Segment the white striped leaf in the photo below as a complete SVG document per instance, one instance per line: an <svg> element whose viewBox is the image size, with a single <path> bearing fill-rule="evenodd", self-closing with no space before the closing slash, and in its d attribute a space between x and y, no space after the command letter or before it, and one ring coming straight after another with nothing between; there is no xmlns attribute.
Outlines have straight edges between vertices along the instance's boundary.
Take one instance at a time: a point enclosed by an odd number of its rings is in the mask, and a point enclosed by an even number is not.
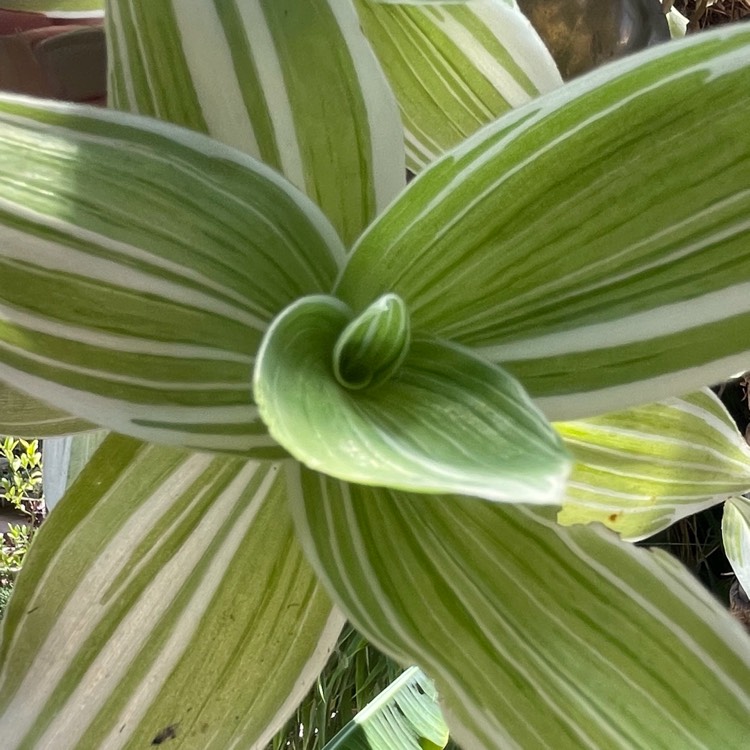
<svg viewBox="0 0 750 750"><path fill-rule="evenodd" d="M326 745L323 750L441 750L447 744L449 737L448 730L439 708L437 692L434 685L418 667L410 667L380 694L356 715L353 720Z"/></svg>
<svg viewBox="0 0 750 750"><path fill-rule="evenodd" d="M552 521L553 512L454 497L430 497L344 484L304 470L301 496L293 498L295 522L309 558L348 617L373 643L403 663L418 663L437 684L451 733L460 746L474 750L597 750L742 748L746 742L750 700L750 647L739 626L681 565L624 542L600 526L562 528Z"/></svg>
<svg viewBox="0 0 750 750"><path fill-rule="evenodd" d="M516 3L497 0L448 5L437 3L380 4L371 0L355 0L364 31L374 48L399 101L404 128L408 167L415 173L501 114L561 85L562 80L550 53Z"/></svg>
<svg viewBox="0 0 750 750"><path fill-rule="evenodd" d="M750 29L740 24L728 30L707 33L652 48L583 77L504 116L427 169L371 227L354 250L335 293L357 311L385 292L401 295L411 312L413 328L474 347L479 354L510 369L553 420L570 420L694 390L744 368L750 353L750 185L748 178L750 139L735 137L747 127L748 101L736 93L750 88Z"/></svg>
<svg viewBox="0 0 750 750"><path fill-rule="evenodd" d="M0 725L3 749L145 748L176 735L181 749L210 750L265 745L310 687L335 643L343 622L301 554L286 503L288 477L279 464L197 454L174 448L148 446L128 438L110 436L39 532L22 571L3 623L0 651Z"/></svg>
<svg viewBox="0 0 750 750"><path fill-rule="evenodd" d="M241 153L187 130L118 113L4 96L0 108L0 379L85 419L140 438L201 448L260 454L279 451L261 423L252 400L251 381L254 356L266 326L278 312L301 295L329 290L344 250L332 227L313 203L272 170Z"/></svg>
<svg viewBox="0 0 750 750"><path fill-rule="evenodd" d="M405 167L402 131L396 101L377 62L360 29L350 0L145 0L109 1L108 12L111 100L116 108L147 114L204 132L273 166L320 204L348 246L405 184Z"/></svg>
<svg viewBox="0 0 750 750"><path fill-rule="evenodd" d="M0 382L0 435L33 438L67 435L94 429L95 426L48 405Z"/></svg>
<svg viewBox="0 0 750 750"><path fill-rule="evenodd" d="M750 489L750 448L721 402L709 389L696 393L590 419L554 425L575 461L558 521L564 524L601 522L627 539L636 540L652 535L686 516L716 504L730 496Z"/></svg>
<svg viewBox="0 0 750 750"><path fill-rule="evenodd" d="M750 500L744 497L735 497L728 500L725 505L722 522L722 536L725 553L740 584L745 591L750 591Z"/></svg>
<svg viewBox="0 0 750 750"><path fill-rule="evenodd" d="M254 378L255 397L270 434L295 457L310 467L349 481L423 492L455 492L503 502L559 503L570 465L560 440L517 383L502 370L477 358L469 351L441 341L415 339L394 377L371 388L349 387L336 378L332 361L339 336L346 333L353 314L335 298L314 296L296 302L274 321L259 351ZM383 315L388 326L389 311L384 308Z"/></svg>
<svg viewBox="0 0 750 750"><path fill-rule="evenodd" d="M339 383L352 390L374 386L386 381L396 373L408 354L411 339L410 322L408 311L400 298L394 295L384 295L359 316L350 322L338 336L333 352L333 366L334 374Z"/></svg>
<svg viewBox="0 0 750 750"><path fill-rule="evenodd" d="M105 0L1 0L0 8L7 10L43 13L49 17L66 18L81 18L102 17Z"/></svg>

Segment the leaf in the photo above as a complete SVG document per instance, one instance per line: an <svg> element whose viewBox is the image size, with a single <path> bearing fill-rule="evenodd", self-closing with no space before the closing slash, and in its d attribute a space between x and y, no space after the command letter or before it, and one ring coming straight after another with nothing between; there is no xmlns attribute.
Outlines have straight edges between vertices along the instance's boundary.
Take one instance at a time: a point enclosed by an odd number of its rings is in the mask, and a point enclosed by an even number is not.
<svg viewBox="0 0 750 750"><path fill-rule="evenodd" d="M666 17L671 37L673 38L681 38L685 36L687 32L687 28L689 23L689 19L681 13L676 8L672 7L666 15Z"/></svg>
<svg viewBox="0 0 750 750"><path fill-rule="evenodd" d="M750 590L750 501L744 497L732 497L725 503L722 524L722 536L725 553L740 584L745 591Z"/></svg>
<svg viewBox="0 0 750 750"><path fill-rule="evenodd" d="M356 5L365 32L381 62L398 99L405 132L408 167L415 173L482 127L513 107L526 103L540 93L553 90L562 84L562 79L549 52L515 2L490 1L450 4L432 2L387 4L364 0L357 0Z"/></svg>
<svg viewBox="0 0 750 750"><path fill-rule="evenodd" d="M500 501L558 503L570 465L558 438L514 380L498 368L481 361L470 352L440 341L414 339L399 371L386 382L369 389L349 388L334 377L333 357L339 335L346 332L352 316L345 306L331 297L308 297L292 305L273 323L260 350L254 378L255 397L270 434L296 458L313 468L345 480L424 492L454 491ZM388 310L382 316L389 325Z"/></svg>
<svg viewBox="0 0 750 750"><path fill-rule="evenodd" d="M24 394L0 382L0 434L31 438L64 435L94 429L93 425Z"/></svg>
<svg viewBox="0 0 750 750"><path fill-rule="evenodd" d="M0 367L0 379L87 420L135 437L211 450L278 455L252 404L251 375L256 351L268 322L283 308L302 295L330 289L344 250L332 227L312 203L269 168L244 155L197 134L143 118L7 96L0 99Z"/></svg>
<svg viewBox="0 0 750 750"><path fill-rule="evenodd" d="M750 353L750 248L745 238L750 227L749 140L735 137L747 124L750 104L736 93L750 87L750 29L741 25L658 46L589 74L506 115L426 170L367 231L354 250L335 293L358 313L385 292L400 295L411 312L413 329L473 347L481 356L506 367L523 384L551 420L567 420L603 413L693 390L743 369Z"/></svg>
<svg viewBox="0 0 750 750"><path fill-rule="evenodd" d="M79 18L102 17L105 0L2 0L0 7L6 10L43 13L53 18Z"/></svg>
<svg viewBox="0 0 750 750"><path fill-rule="evenodd" d="M188 4L171 0L146 2L108 2L111 49L111 97L115 107L153 116L198 130L256 157L275 168L316 201L337 228L347 247L405 184L405 162L401 124L395 99L373 54L361 32L351 3L338 0L217 0Z"/></svg>
<svg viewBox="0 0 750 750"><path fill-rule="evenodd" d="M333 363L334 375L341 385L353 390L376 386L386 381L396 374L408 354L411 338L409 314L402 300L394 295L386 295L368 308L363 314L350 322L337 338L333 352Z"/></svg>
<svg viewBox="0 0 750 750"><path fill-rule="evenodd" d="M386 5L388 4L409 6L428 5L442 5L461 4L469 2L476 2L476 0L369 0L369 2ZM512 0L499 0L503 2L509 3Z"/></svg>
<svg viewBox="0 0 750 750"><path fill-rule="evenodd" d="M551 520L551 509L540 511L458 497L429 497L340 483L303 469L300 495L291 495L297 531L311 562L353 624L378 647L402 663L417 663L436 682L452 736L460 746L474 749L519 748L559 750L648 748L652 750L739 748L746 742L750 701L750 649L741 628L683 567L668 557L626 544L601 527L560 527Z"/></svg>
<svg viewBox="0 0 750 750"><path fill-rule="evenodd" d="M575 461L558 521L565 525L598 521L618 532L624 539L637 540L654 534L682 518L718 503L731 495L750 489L750 449L720 401L709 389L689 395L585 420L554 425Z"/></svg>
<svg viewBox="0 0 750 750"><path fill-rule="evenodd" d="M419 750L441 750L448 742L448 731L439 709L436 689L429 679L416 667L410 667L385 690L356 715L353 720L326 745L323 750Z"/></svg>
<svg viewBox="0 0 750 750"><path fill-rule="evenodd" d="M58 750L87 747L145 748L174 732L183 749L222 750L233 745L263 747L316 679L343 623L303 558L286 505L287 478L278 463L250 462L146 445L111 435L37 534L4 619L0 658L0 726L4 749L53 746Z"/></svg>

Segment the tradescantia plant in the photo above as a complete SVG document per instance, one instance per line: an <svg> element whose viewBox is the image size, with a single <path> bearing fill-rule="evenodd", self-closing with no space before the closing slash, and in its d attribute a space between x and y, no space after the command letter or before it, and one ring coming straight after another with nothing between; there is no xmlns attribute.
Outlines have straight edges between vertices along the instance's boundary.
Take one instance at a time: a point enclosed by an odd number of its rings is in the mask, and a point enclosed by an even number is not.
<svg viewBox="0 0 750 750"><path fill-rule="evenodd" d="M750 658L743 632L677 563L662 555L633 547L600 525L563 527L555 519L561 504L611 503L624 485L667 510L651 526L750 486L750 458L708 392L670 400L744 367L750 345L749 144L736 136L747 121L750 31L740 27L658 47L534 98L544 86L526 67L510 77L502 20L517 11L508 2L393 7L336 0L248 0L178 3L131 0L107 4L112 105L178 123L7 96L0 99L0 376L11 423L53 433L99 425L113 430L37 535L3 624L0 658L1 731L7 748L143 747L166 742L185 748L263 747L310 686L347 617L374 643L404 664L417 662L437 684L453 737L468 748L741 748L750 714ZM499 82L508 79L531 100L510 112ZM408 108L429 70L445 87ZM417 180L404 187L405 141ZM450 103L450 128L430 102ZM604 518L614 525L629 509L621 504ZM677 487L682 470L702 492ZM637 437L659 448L645 461Z"/></svg>

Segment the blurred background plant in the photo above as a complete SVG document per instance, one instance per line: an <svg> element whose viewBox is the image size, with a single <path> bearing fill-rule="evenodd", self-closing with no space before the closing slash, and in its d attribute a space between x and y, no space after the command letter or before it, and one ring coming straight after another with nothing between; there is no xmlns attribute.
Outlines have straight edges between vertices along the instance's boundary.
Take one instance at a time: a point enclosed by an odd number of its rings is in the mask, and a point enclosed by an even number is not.
<svg viewBox="0 0 750 750"><path fill-rule="evenodd" d="M9 511L11 515L4 515L0 540L0 620L3 615L16 576L19 572L35 530L41 524L46 512L42 495L42 456L39 441L5 437L0 440L0 509ZM10 518L18 518L19 523L10 522Z"/></svg>
<svg viewBox="0 0 750 750"><path fill-rule="evenodd" d="M37 510L37 503L41 488L42 476L41 454L38 441L34 440L15 439L11 437L5 437L0 444L0 461L5 467L0 478L0 497L4 503L9 503L17 510L30 516L33 521Z"/></svg>

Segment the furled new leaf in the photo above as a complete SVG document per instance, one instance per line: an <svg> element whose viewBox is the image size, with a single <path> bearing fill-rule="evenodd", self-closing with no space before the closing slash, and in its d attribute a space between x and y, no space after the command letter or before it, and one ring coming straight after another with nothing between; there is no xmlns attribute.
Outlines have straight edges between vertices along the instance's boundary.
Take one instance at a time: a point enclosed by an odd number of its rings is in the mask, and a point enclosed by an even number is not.
<svg viewBox="0 0 750 750"><path fill-rule="evenodd" d="M562 84L562 79L549 52L515 2L492 0L453 4L431 2L386 4L365 0L355 0L365 33L376 51L398 99L404 127L408 166L415 173L506 111Z"/></svg>
<svg viewBox="0 0 750 750"><path fill-rule="evenodd" d="M504 366L521 381L551 420L574 419L694 390L744 368L750 353L750 180L750 139L736 137L747 125L747 101L736 93L750 88L750 29L740 23L730 30L707 33L662 45L598 70L509 113L425 170L371 227L353 251L336 293L357 312L385 293L399 294L411 312L413 328L474 347L482 356Z"/></svg>
<svg viewBox="0 0 750 750"><path fill-rule="evenodd" d="M439 708L437 692L431 681L416 667L410 667L386 689L357 714L351 722L325 746L324 750L440 750L448 743L448 730Z"/></svg>
<svg viewBox="0 0 750 750"><path fill-rule="evenodd" d="M248 153L279 170L321 206L348 246L406 183L402 130L396 101L377 62L360 29L351 1L335 0L128 0L124 2L109 0L108 23L111 67L110 96L116 108L150 115L195 129Z"/></svg>
<svg viewBox="0 0 750 750"><path fill-rule="evenodd" d="M362 372L379 371L360 348L355 352L337 346L337 341L351 333L352 313L335 298L314 296L296 302L274 321L258 354L254 380L255 397L270 434L293 455L308 466L345 480L423 492L454 492L501 501L558 504L570 464L559 439L517 383L501 369L452 344L430 339L414 339L405 355L401 344L389 350L374 335L371 341L380 355L404 357L393 377L373 387L361 388ZM393 319L387 306L382 306L380 318L388 334ZM359 355L361 360L334 365L334 356ZM353 384L336 376L336 372L352 373ZM371 307L363 316L372 325Z"/></svg>
<svg viewBox="0 0 750 750"><path fill-rule="evenodd" d="M272 170L241 153L187 130L130 115L6 96L0 102L0 379L88 420L136 437L200 448L264 455L277 449L266 433L252 401L251 381L254 356L266 326L278 312L301 295L329 290L345 251L331 226L313 203Z"/></svg>
<svg viewBox="0 0 750 750"><path fill-rule="evenodd" d="M750 649L740 627L682 566L661 560L663 556L623 542L602 527L562 527L553 522L554 513L516 505L483 503L471 498L425 496L343 484L303 469L302 494L292 498L297 529L311 561L348 617L374 644L403 663L418 663L436 682L451 733L460 746L474 749L595 750L742 748L747 741L747 722L750 711Z"/></svg>
<svg viewBox="0 0 750 750"><path fill-rule="evenodd" d="M726 502L722 522L722 536L725 552L738 580L745 591L750 591L750 500L744 497L733 497Z"/></svg>
<svg viewBox="0 0 750 750"><path fill-rule="evenodd" d="M57 750L89 748L145 748L176 736L182 749L223 750L234 745L262 747L285 720L318 675L343 623L301 553L286 503L288 477L278 464L196 454L173 448L148 446L128 438L110 435L37 535L4 618L0 654L0 731L3 749L53 747Z"/></svg>
<svg viewBox="0 0 750 750"><path fill-rule="evenodd" d="M719 502L730 495L750 489L750 449L720 401L709 389L686 396L589 419L554 425L575 461L558 521L566 525L598 521L618 532L624 538L635 540L654 534L682 518Z"/></svg>

